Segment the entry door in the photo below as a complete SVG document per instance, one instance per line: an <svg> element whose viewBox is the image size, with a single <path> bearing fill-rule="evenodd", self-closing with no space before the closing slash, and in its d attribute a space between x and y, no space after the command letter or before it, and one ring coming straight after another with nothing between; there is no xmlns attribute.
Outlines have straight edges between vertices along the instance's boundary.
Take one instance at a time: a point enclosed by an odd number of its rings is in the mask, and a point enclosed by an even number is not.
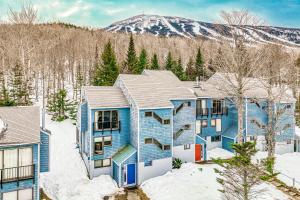
<svg viewBox="0 0 300 200"><path fill-rule="evenodd" d="M202 153L202 145L200 144L195 144L195 161L201 161Z"/></svg>
<svg viewBox="0 0 300 200"><path fill-rule="evenodd" d="M132 185L136 183L136 165L134 164L128 164L127 167L127 185Z"/></svg>

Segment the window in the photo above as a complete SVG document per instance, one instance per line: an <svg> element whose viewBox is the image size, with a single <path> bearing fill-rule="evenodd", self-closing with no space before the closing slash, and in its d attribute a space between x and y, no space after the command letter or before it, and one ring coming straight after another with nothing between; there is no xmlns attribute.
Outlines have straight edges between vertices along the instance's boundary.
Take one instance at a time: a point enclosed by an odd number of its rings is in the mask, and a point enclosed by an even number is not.
<svg viewBox="0 0 300 200"><path fill-rule="evenodd" d="M252 141L256 140L256 137L254 136L248 136L248 141Z"/></svg>
<svg viewBox="0 0 300 200"><path fill-rule="evenodd" d="M185 144L184 146L184 150L187 150L191 148L191 145L189 144Z"/></svg>
<svg viewBox="0 0 300 200"><path fill-rule="evenodd" d="M212 113L215 114L221 114L222 112L222 108L223 100L213 100L213 106Z"/></svg>
<svg viewBox="0 0 300 200"><path fill-rule="evenodd" d="M285 107L285 109L291 109L291 105L289 104L288 103Z"/></svg>
<svg viewBox="0 0 300 200"><path fill-rule="evenodd" d="M196 134L202 133L201 132L201 120L196 120Z"/></svg>
<svg viewBox="0 0 300 200"><path fill-rule="evenodd" d="M208 123L207 120L201 120L201 126L203 127L207 127Z"/></svg>
<svg viewBox="0 0 300 200"><path fill-rule="evenodd" d="M187 107L190 107L191 106L191 102L186 102L183 104Z"/></svg>
<svg viewBox="0 0 300 200"><path fill-rule="evenodd" d="M190 130L191 128L191 124L185 124L184 127L185 130Z"/></svg>
<svg viewBox="0 0 300 200"><path fill-rule="evenodd" d="M103 137L98 137L94 138L94 154L103 154L103 147L106 146L111 146L112 144L112 137L110 136L105 136Z"/></svg>
<svg viewBox="0 0 300 200"><path fill-rule="evenodd" d="M217 136L211 136L211 142L220 142L221 140L221 136L219 135Z"/></svg>
<svg viewBox="0 0 300 200"><path fill-rule="evenodd" d="M30 189L26 189L15 191L3 193L2 199L5 200L32 200L33 198L33 190L31 187Z"/></svg>
<svg viewBox="0 0 300 200"><path fill-rule="evenodd" d="M207 103L206 99L199 99L198 101L197 99L196 106L197 115L208 115Z"/></svg>
<svg viewBox="0 0 300 200"><path fill-rule="evenodd" d="M152 144L153 143L153 139L151 138L145 138L145 144Z"/></svg>
<svg viewBox="0 0 300 200"><path fill-rule="evenodd" d="M109 158L107 159L99 160L95 160L94 163L94 168L108 167L111 166L111 159Z"/></svg>
<svg viewBox="0 0 300 200"><path fill-rule="evenodd" d="M221 132L222 130L222 120L220 119L216 119L216 132Z"/></svg>
<svg viewBox="0 0 300 200"><path fill-rule="evenodd" d="M163 150L170 150L170 145L163 145Z"/></svg>
<svg viewBox="0 0 300 200"><path fill-rule="evenodd" d="M152 160L148 160L150 161L145 161L144 164L145 167L150 166L152 166Z"/></svg>
<svg viewBox="0 0 300 200"><path fill-rule="evenodd" d="M106 111L99 111L95 112L95 130L112 129L118 129L119 127L118 111L116 110L108 110Z"/></svg>
<svg viewBox="0 0 300 200"><path fill-rule="evenodd" d="M288 139L287 142L287 144L291 144L292 143L291 139Z"/></svg>
<svg viewBox="0 0 300 200"><path fill-rule="evenodd" d="M163 122L163 124L170 124L170 119L164 119Z"/></svg>
<svg viewBox="0 0 300 200"><path fill-rule="evenodd" d="M154 112L145 112L145 117L152 117L153 113Z"/></svg>
<svg viewBox="0 0 300 200"><path fill-rule="evenodd" d="M211 127L215 127L216 125L216 120L215 119L211 119Z"/></svg>

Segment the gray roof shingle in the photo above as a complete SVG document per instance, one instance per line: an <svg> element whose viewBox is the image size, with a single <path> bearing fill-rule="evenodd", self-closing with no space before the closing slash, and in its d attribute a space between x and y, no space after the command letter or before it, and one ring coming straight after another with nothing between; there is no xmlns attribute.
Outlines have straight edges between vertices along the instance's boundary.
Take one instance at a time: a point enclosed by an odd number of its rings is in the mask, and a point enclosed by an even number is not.
<svg viewBox="0 0 300 200"><path fill-rule="evenodd" d="M40 111L38 106L29 106L27 107L0 107L0 117L3 122L7 124L7 130L1 135L0 140L0 146L14 145L23 144L34 144L40 142Z"/></svg>

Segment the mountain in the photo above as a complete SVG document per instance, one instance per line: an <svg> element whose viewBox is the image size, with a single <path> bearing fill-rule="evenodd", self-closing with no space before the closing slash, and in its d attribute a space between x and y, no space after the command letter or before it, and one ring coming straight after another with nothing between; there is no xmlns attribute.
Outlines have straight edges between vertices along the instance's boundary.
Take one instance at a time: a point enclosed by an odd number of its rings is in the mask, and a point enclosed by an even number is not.
<svg viewBox="0 0 300 200"><path fill-rule="evenodd" d="M175 36L190 38L202 37L209 39L219 40L220 38L230 40L232 27L225 25L204 22L178 17L151 15L139 15L117 22L116 22L105 28L105 30L113 32L120 32L140 34L148 33L153 35L170 37ZM277 43L295 47L300 47L300 28L289 28L269 26L245 26L238 28L245 33L248 41L252 41L258 43Z"/></svg>

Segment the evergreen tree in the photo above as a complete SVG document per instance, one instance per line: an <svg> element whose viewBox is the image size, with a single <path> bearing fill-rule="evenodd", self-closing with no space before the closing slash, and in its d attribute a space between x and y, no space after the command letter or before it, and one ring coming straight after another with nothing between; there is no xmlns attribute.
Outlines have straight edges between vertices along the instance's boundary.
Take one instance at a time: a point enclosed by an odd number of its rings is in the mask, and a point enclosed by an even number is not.
<svg viewBox="0 0 300 200"><path fill-rule="evenodd" d="M194 63L192 57L190 57L188 62L187 65L186 71L187 79L187 80L191 81L195 81L196 77L196 70L194 66Z"/></svg>
<svg viewBox="0 0 300 200"><path fill-rule="evenodd" d="M204 63L201 52L200 48L199 47L197 52L195 64L196 72L197 76L199 79L200 80L204 79L204 81L207 77L207 73L204 67Z"/></svg>
<svg viewBox="0 0 300 200"><path fill-rule="evenodd" d="M13 102L14 100L15 105L22 106L31 105L32 103L30 99L30 91L32 90L31 86L30 81L29 79L25 77L23 69L21 65L20 64L16 64L12 69L10 76L10 86L11 90L10 91L12 98Z"/></svg>
<svg viewBox="0 0 300 200"><path fill-rule="evenodd" d="M253 199L262 191L254 188L261 183L262 174L261 172L263 166L259 164L253 164L250 159L254 156L257 151L255 148L256 143L250 142L247 142L239 144L233 144L233 149L236 153L234 157L228 160L223 160L219 159L213 161L222 167L214 170L215 172L221 176L216 180L222 185L223 189L219 190L225 195L225 199L229 199L248 200Z"/></svg>
<svg viewBox="0 0 300 200"><path fill-rule="evenodd" d="M134 43L133 36L131 33L130 38L129 45L127 53L126 65L127 65L129 72L136 73L140 72L138 71L140 70L135 68L138 68L137 64L137 60L135 48Z"/></svg>
<svg viewBox="0 0 300 200"><path fill-rule="evenodd" d="M93 80L93 85L98 86L109 86L113 85L118 76L119 72L119 70L117 64L115 53L111 45L111 44L110 40L105 46L101 56L102 61L101 64L97 64L95 68Z"/></svg>
<svg viewBox="0 0 300 200"><path fill-rule="evenodd" d="M186 75L183 69L182 64L181 58L180 56L176 64L173 66L172 71L179 79L183 81L187 79Z"/></svg>
<svg viewBox="0 0 300 200"><path fill-rule="evenodd" d="M133 73L136 74L140 74L144 71L143 70L148 68L148 62L147 53L145 49L143 48L139 56L139 61L137 66L134 70Z"/></svg>
<svg viewBox="0 0 300 200"><path fill-rule="evenodd" d="M169 52L166 59L165 65L165 69L168 70L172 70L173 66L174 66L174 62L172 57L171 52Z"/></svg>
<svg viewBox="0 0 300 200"><path fill-rule="evenodd" d="M1 69L0 74L0 86L1 84L0 89L0 106L12 106L14 105L14 101L12 101L11 97L10 99L8 88L7 90L4 74L4 73Z"/></svg>
<svg viewBox="0 0 300 200"><path fill-rule="evenodd" d="M158 61L158 57L157 54L154 54L151 60L151 64L150 69L155 70L159 70L160 68Z"/></svg>
<svg viewBox="0 0 300 200"><path fill-rule="evenodd" d="M76 119L76 112L77 114L76 107L76 102L73 102L68 99L67 98L67 92L65 89L61 89L56 93L52 94L48 101L47 108L48 112L52 115L52 120L57 121L62 121L69 118L73 120L74 122Z"/></svg>

